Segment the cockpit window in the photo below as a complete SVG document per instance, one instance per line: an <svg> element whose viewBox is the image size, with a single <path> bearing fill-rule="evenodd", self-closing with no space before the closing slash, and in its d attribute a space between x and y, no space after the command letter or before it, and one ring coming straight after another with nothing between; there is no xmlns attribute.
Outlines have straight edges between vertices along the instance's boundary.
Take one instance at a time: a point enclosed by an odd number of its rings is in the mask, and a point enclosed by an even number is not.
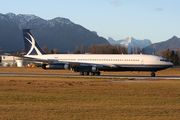
<svg viewBox="0 0 180 120"><path fill-rule="evenodd" d="M169 62L165 59L160 59L160 61Z"/></svg>

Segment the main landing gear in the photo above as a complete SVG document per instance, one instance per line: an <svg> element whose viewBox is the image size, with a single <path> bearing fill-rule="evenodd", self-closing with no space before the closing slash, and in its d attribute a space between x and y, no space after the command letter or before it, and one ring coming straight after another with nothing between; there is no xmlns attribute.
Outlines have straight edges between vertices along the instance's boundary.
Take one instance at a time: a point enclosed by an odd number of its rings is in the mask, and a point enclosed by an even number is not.
<svg viewBox="0 0 180 120"><path fill-rule="evenodd" d="M156 73L155 75L155 72L152 72L151 75L151 77L155 77Z"/></svg>
<svg viewBox="0 0 180 120"><path fill-rule="evenodd" d="M86 76L90 74L90 72L81 72L78 74L82 75L86 75ZM94 75L99 76L100 74L100 72L91 72L91 75Z"/></svg>

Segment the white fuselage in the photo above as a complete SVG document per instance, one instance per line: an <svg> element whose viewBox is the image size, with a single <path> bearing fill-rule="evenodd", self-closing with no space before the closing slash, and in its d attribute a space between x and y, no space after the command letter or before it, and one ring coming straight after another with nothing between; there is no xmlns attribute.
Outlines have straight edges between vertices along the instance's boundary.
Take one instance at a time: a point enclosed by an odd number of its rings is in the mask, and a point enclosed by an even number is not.
<svg viewBox="0 0 180 120"><path fill-rule="evenodd" d="M146 71L153 71L153 69L154 68L158 67L158 69L155 69L155 71L167 68L173 65L171 62L165 61L167 60L161 57L152 55L132 54L47 54L43 55L28 55L28 57L30 57L44 60L53 61L53 63L77 63L84 64L82 63L106 65L112 66L127 67L133 67L136 71L136 68L135 67L142 68L143 66L143 69L145 72L146 68L145 70L144 68L149 67L151 67L152 69L152 70L147 69L148 70ZM141 69L137 69L138 70L142 71L141 70Z"/></svg>

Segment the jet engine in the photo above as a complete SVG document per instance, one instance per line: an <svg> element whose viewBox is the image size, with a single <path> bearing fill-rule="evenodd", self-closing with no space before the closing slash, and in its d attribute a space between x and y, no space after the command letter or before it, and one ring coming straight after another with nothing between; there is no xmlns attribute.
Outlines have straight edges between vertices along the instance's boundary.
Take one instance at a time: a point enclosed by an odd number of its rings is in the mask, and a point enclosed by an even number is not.
<svg viewBox="0 0 180 120"><path fill-rule="evenodd" d="M42 67L44 69L66 69L67 70L68 69L69 71L69 64L61 63L57 63L53 64L43 64Z"/></svg>

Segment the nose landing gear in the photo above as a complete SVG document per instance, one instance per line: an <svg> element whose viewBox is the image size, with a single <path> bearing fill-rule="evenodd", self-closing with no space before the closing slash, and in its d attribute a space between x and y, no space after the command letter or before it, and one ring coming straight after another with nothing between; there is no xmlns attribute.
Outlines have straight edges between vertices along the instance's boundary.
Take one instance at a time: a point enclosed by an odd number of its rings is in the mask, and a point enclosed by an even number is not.
<svg viewBox="0 0 180 120"><path fill-rule="evenodd" d="M156 73L155 75L155 72L152 72L151 75L151 77L155 77Z"/></svg>

